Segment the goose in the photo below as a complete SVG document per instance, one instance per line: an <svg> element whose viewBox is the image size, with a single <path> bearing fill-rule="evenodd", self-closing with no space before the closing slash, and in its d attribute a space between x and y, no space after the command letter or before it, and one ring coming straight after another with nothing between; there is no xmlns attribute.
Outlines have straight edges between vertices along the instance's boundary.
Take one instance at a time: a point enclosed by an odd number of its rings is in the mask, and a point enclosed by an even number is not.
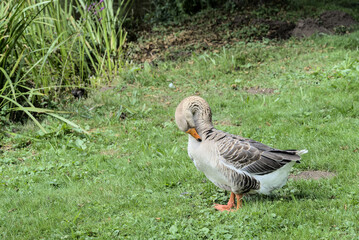
<svg viewBox="0 0 359 240"><path fill-rule="evenodd" d="M180 130L188 134L188 154L197 169L203 172L208 179L218 187L231 192L227 205L214 204L214 207L220 211L231 211L235 206L234 197L237 201L236 211L242 206L242 198L244 194L251 193L270 194L273 190L283 187L287 181L291 168L295 163L299 163L301 159L301 155L308 152L306 149L302 150L281 150L270 147L257 141L221 131L214 128L212 121L212 113L209 104L202 98L198 96L191 96L182 100L177 107L175 113L175 120L177 125Z"/></svg>

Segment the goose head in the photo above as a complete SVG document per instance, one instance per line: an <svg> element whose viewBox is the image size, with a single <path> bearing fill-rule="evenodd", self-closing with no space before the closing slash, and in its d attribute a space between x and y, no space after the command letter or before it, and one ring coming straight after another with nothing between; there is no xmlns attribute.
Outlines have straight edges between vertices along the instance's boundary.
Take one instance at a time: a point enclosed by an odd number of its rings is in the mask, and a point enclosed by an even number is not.
<svg viewBox="0 0 359 240"><path fill-rule="evenodd" d="M193 137L200 142L202 141L202 134L204 129L213 127L212 120L212 115L211 110L208 103L202 98L198 96L191 96L182 100L176 109L175 116L176 124L180 130L189 134Z"/></svg>

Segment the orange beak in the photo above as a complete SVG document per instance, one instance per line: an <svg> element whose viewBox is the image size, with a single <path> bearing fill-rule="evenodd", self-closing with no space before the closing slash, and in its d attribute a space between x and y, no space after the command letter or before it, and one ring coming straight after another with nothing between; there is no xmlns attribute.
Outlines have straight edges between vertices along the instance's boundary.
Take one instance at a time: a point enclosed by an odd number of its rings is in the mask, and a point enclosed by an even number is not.
<svg viewBox="0 0 359 240"><path fill-rule="evenodd" d="M198 134L195 128L191 128L187 131L185 132L191 135L191 136L195 138L198 142L201 142L202 140Z"/></svg>

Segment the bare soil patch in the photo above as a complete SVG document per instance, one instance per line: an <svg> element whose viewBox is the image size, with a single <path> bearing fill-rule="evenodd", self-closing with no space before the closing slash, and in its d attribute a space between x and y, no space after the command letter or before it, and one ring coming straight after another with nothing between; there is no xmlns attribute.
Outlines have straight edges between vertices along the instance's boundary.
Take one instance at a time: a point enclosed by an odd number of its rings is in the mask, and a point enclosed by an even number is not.
<svg viewBox="0 0 359 240"><path fill-rule="evenodd" d="M349 27L358 24L353 18L352 16L351 16L347 13L340 11L336 11L327 11L321 14L320 17L320 21L324 27L332 31L337 27L343 26L344 27Z"/></svg>
<svg viewBox="0 0 359 240"><path fill-rule="evenodd" d="M119 150L117 149L107 149L109 150L104 150L100 152L102 155L113 156L118 155Z"/></svg>
<svg viewBox="0 0 359 240"><path fill-rule="evenodd" d="M235 124L233 124L230 120L226 119L218 121L215 121L215 125L230 126L235 126Z"/></svg>
<svg viewBox="0 0 359 240"><path fill-rule="evenodd" d="M320 26L319 22L317 20L310 18L306 18L308 19L300 20L299 20L296 26L293 30L292 32L292 36L299 38L308 37L314 34L321 33L327 34L331 34L331 31L330 31L324 27Z"/></svg>
<svg viewBox="0 0 359 240"><path fill-rule="evenodd" d="M251 94L261 94L270 95L274 94L274 93L276 89L270 88L263 88L256 86L257 87L244 88L245 91Z"/></svg>
<svg viewBox="0 0 359 240"><path fill-rule="evenodd" d="M300 173L295 175L292 174L288 177L294 180L300 180L302 179L307 180L311 180L328 179L336 176L336 174L331 172L325 171L314 171L308 170L310 171L304 171Z"/></svg>
<svg viewBox="0 0 359 240"><path fill-rule="evenodd" d="M9 145L1 145L0 143L0 153L4 151L9 151L13 149L13 146Z"/></svg>
<svg viewBox="0 0 359 240"><path fill-rule="evenodd" d="M318 19L308 18L299 20L296 25L291 34L295 37L300 38L304 37L308 37L314 34L323 33L323 34L346 33L347 29L357 24L358 24L353 18L353 17L346 13L341 11L327 11L322 13Z"/></svg>

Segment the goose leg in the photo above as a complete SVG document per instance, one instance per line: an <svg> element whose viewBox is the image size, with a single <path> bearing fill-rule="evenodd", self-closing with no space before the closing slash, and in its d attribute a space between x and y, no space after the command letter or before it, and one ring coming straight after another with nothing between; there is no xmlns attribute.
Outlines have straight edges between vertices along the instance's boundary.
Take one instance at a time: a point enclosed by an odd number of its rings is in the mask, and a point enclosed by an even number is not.
<svg viewBox="0 0 359 240"><path fill-rule="evenodd" d="M237 201L237 205L236 210L237 210L242 207L242 200L243 194L238 195L240 194L235 194Z"/></svg>
<svg viewBox="0 0 359 240"><path fill-rule="evenodd" d="M234 208L234 198L235 194L232 192L231 193L230 198L227 204L228 205L225 205L215 204L214 207L215 208L219 211L230 211L233 206ZM237 209L238 207L238 201L237 203Z"/></svg>

